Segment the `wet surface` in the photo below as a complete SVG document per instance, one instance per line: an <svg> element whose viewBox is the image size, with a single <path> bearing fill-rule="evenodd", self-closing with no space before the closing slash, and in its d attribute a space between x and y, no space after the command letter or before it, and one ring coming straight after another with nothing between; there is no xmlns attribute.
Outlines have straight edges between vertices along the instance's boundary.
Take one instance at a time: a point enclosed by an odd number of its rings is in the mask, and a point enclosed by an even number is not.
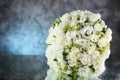
<svg viewBox="0 0 120 80"><path fill-rule="evenodd" d="M65 13L70 12L74 10L91 10L89 11L101 13L102 17L102 18L111 29L112 29L113 33L113 39L111 43L111 53L110 57L106 62L106 71L101 76L102 80L120 80L120 29L120 0L1 0L0 3L0 79L15 80L15 79L24 80L44 80L48 67L46 62L45 53L46 46L45 41L48 34L48 31L52 21L61 16Z"/></svg>
<svg viewBox="0 0 120 80"><path fill-rule="evenodd" d="M46 62L46 58L43 56L26 56L18 55L20 56L12 55L1 55L0 58L0 79L14 80L18 79L16 80L44 80L45 76L46 78L46 74L48 67Z"/></svg>

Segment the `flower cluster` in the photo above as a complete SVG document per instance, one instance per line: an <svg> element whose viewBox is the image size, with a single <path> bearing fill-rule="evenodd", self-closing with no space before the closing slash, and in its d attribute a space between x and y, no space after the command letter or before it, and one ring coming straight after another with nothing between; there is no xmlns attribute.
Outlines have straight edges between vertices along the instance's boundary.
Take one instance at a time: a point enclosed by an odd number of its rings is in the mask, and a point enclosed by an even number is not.
<svg viewBox="0 0 120 80"><path fill-rule="evenodd" d="M48 62L47 62L50 67L50 69L46 78L46 80L81 80L81 77L98 77L105 69L105 65L104 67L105 61L109 56L110 52L110 42L112 38L111 36L112 32L110 28L107 28L107 27L104 22L101 18L100 14L96 14L89 11L83 11L77 10L79 11L72 11L74 12L64 14L63 16L55 20L52 25L49 31L49 35L46 41L46 42L48 45L46 52L46 55ZM54 72L56 76L55 77L51 76L51 72Z"/></svg>

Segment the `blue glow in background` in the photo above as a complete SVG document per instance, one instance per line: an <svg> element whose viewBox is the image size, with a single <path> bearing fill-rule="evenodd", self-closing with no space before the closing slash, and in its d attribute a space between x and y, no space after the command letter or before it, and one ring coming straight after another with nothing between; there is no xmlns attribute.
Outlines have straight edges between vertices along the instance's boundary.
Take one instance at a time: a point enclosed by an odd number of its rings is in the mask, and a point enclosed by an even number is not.
<svg viewBox="0 0 120 80"><path fill-rule="evenodd" d="M45 41L47 37L48 33L48 30L50 26L50 20L46 17L48 17L47 11L46 11L42 9L46 9L42 7L45 7L38 4L42 3L37 1L36 3L34 0L31 1L27 0L24 1L20 0L16 0L14 1L10 1L12 2L7 4L7 9L5 6L4 8L4 12L0 11L0 53L3 54L9 54L26 55L44 55L45 53L46 46ZM5 2L4 0L3 2ZM2 3L1 4L2 6Z"/></svg>

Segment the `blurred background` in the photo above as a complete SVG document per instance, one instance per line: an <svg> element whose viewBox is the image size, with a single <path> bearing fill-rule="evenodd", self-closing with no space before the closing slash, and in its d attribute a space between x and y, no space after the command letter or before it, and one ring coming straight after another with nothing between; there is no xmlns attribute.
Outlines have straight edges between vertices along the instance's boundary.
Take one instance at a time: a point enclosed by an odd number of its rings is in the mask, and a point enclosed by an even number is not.
<svg viewBox="0 0 120 80"><path fill-rule="evenodd" d="M45 51L47 47L48 46L44 43L48 35L48 31L52 22L53 21L57 18L68 12L70 12L76 10L89 10L96 13L100 13L102 17L102 18L111 29L112 29L113 33L113 39L111 43L111 53L110 58L106 60L106 71L99 77L103 80L120 80L120 28L120 0L0 0L0 79L11 80L17 80L15 79L22 80L44 80L48 68L45 56Z"/></svg>

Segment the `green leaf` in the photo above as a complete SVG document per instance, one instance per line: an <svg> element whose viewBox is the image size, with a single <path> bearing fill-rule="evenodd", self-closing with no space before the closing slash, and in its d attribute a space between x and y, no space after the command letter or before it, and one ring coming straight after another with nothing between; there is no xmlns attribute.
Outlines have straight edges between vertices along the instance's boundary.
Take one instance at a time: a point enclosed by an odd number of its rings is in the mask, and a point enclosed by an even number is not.
<svg viewBox="0 0 120 80"><path fill-rule="evenodd" d="M94 25L98 23L99 24L101 24L102 20L99 19L95 21L94 24Z"/></svg>
<svg viewBox="0 0 120 80"><path fill-rule="evenodd" d="M89 19L88 16L84 22L87 23L89 22Z"/></svg>
<svg viewBox="0 0 120 80"><path fill-rule="evenodd" d="M95 71L95 69L92 64L91 66L88 67L92 70L93 74Z"/></svg>
<svg viewBox="0 0 120 80"><path fill-rule="evenodd" d="M53 29L55 26L60 24L61 22L61 20L59 19L60 18L56 19L52 24Z"/></svg>
<svg viewBox="0 0 120 80"><path fill-rule="evenodd" d="M52 60L54 61L59 61L56 59L56 58Z"/></svg>
<svg viewBox="0 0 120 80"><path fill-rule="evenodd" d="M55 37L57 36L53 35L54 38L57 38Z"/></svg>

